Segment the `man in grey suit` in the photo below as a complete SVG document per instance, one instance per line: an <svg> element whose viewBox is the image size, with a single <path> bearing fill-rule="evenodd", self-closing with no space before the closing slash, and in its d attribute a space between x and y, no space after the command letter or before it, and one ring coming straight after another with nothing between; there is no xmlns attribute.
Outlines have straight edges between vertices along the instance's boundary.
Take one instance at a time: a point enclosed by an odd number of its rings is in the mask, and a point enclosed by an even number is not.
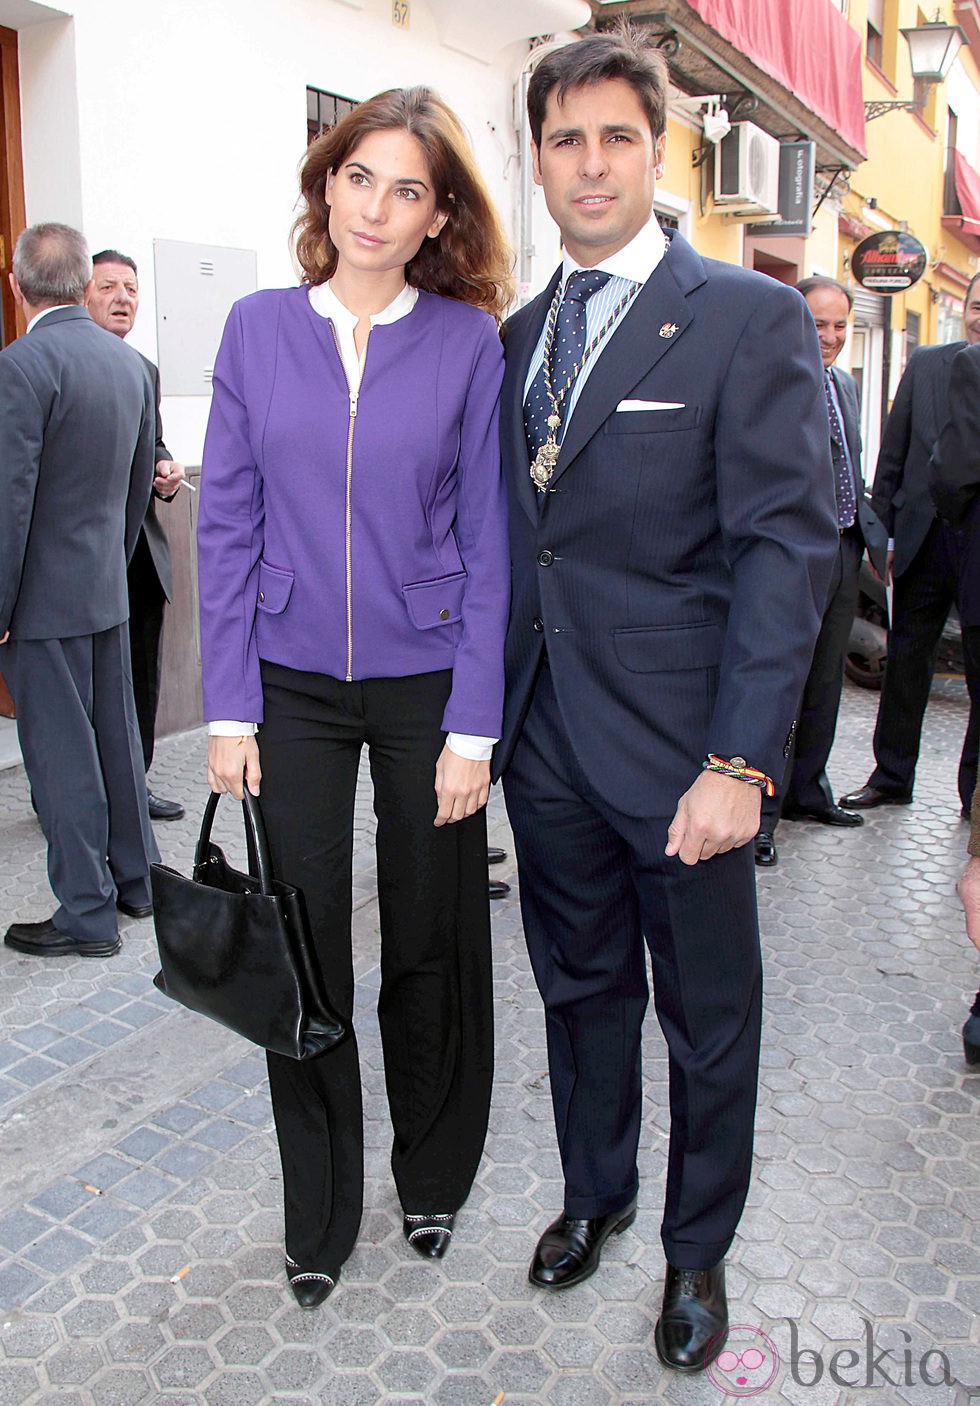
<svg viewBox="0 0 980 1406"><path fill-rule="evenodd" d="M875 768L863 787L839 799L842 806L861 809L911 803L923 721L932 679L934 651L951 607L958 598L962 566L956 533L938 518L929 491L929 461L940 433L949 417L949 386L953 360L965 346L980 343L980 274L967 288L964 311L966 341L915 349L910 358L898 388L884 433L870 501L891 537L886 578L894 578L894 592L886 671L874 735ZM958 786L962 812L967 819L976 782L980 728L980 679L967 659L965 674L972 704L959 765Z"/></svg>
<svg viewBox="0 0 980 1406"><path fill-rule="evenodd" d="M173 600L173 573L166 533L156 514L156 500L172 502L186 476L183 465L174 461L163 440L158 367L138 352L151 378L155 395L155 474L148 508L127 573L130 606L129 633L135 699L146 773L150 768L153 755L156 718L159 696L165 603ZM132 329L139 304L138 272L132 257L114 250L105 250L93 255L93 278L86 297L86 306L96 324L123 339ZM156 796L148 789L150 819L161 821L181 819L185 810L179 803Z"/></svg>
<svg viewBox="0 0 980 1406"><path fill-rule="evenodd" d="M11 280L14 297L28 321L27 333L0 352L0 635L4 668L17 704L20 744L48 847L48 876L60 906L50 920L10 924L5 945L31 955L109 957L120 949L116 910L138 917L150 915L149 861L158 857L147 808L128 649L126 566L146 511L153 471L153 388L139 358L95 325L82 304L93 266L81 234L65 225L46 224L27 229L16 243Z"/></svg>

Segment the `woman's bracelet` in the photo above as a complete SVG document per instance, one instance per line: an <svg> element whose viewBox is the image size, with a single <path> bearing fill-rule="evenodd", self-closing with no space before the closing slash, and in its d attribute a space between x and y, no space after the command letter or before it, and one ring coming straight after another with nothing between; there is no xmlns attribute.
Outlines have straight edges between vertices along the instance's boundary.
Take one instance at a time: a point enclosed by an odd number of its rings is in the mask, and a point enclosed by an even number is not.
<svg viewBox="0 0 980 1406"><path fill-rule="evenodd" d="M773 780L760 770L749 766L743 757L734 757L728 760L710 753L702 765L703 769L740 780L761 788L767 797L774 797L775 788Z"/></svg>

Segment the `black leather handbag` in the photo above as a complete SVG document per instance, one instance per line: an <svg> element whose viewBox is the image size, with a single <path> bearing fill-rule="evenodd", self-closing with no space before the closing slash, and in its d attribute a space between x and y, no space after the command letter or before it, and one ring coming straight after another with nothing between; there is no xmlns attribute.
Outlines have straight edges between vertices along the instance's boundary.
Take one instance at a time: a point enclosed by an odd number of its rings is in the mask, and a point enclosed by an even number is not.
<svg viewBox="0 0 980 1406"><path fill-rule="evenodd" d="M303 892L274 878L259 802L246 788L243 802L250 874L233 869L210 836L219 796L211 793L205 810L191 879L162 864L151 865L154 918L161 970L153 981L162 992L191 1010L209 1017L266 1049L302 1060L320 1054L345 1038L345 1026L326 998L314 956Z"/></svg>

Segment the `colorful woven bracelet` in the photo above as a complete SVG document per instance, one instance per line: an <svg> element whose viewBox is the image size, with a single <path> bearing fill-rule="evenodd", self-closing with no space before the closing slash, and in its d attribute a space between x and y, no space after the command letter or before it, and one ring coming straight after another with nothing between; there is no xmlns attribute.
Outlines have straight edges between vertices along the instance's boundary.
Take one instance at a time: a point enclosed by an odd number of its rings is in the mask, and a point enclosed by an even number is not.
<svg viewBox="0 0 980 1406"><path fill-rule="evenodd" d="M710 753L702 765L703 769L744 781L762 789L767 797L773 797L775 789L773 780L759 769L751 767L741 758L726 759Z"/></svg>

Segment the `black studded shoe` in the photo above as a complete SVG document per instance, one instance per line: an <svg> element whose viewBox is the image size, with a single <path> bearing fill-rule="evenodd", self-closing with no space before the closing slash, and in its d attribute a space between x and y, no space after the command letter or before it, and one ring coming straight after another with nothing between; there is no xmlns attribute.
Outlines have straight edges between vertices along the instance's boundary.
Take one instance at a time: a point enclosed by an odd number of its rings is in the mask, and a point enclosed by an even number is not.
<svg viewBox="0 0 980 1406"><path fill-rule="evenodd" d="M440 1259L445 1255L450 1243L454 1224L454 1213L436 1214L419 1214L411 1215L406 1213L403 1222L403 1233L408 1244L423 1258Z"/></svg>
<svg viewBox="0 0 980 1406"><path fill-rule="evenodd" d="M335 1287L336 1283L335 1279L325 1273L304 1270L287 1255L286 1260L287 1276L297 1302L302 1309L311 1310L320 1306L329 1296Z"/></svg>
<svg viewBox="0 0 980 1406"><path fill-rule="evenodd" d="M964 1054L967 1063L972 1066L980 1063L980 991L978 991L969 1016L962 1030Z"/></svg>

